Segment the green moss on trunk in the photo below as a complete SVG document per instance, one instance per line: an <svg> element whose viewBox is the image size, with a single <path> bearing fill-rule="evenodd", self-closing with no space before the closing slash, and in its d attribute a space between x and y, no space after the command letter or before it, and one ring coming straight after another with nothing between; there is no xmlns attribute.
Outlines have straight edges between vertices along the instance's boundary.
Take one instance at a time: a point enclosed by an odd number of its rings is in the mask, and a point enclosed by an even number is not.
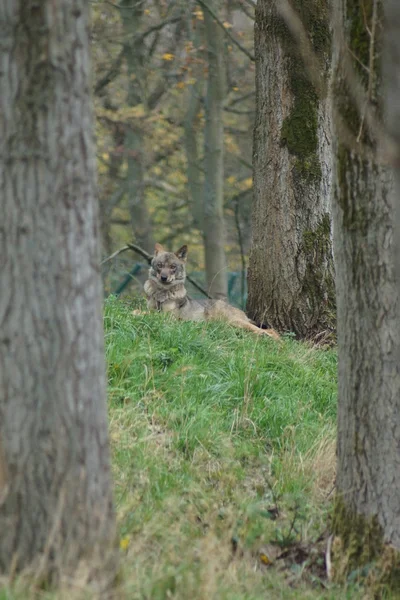
<svg viewBox="0 0 400 600"><path fill-rule="evenodd" d="M271 25L274 33L279 38L287 56L290 87L293 95L293 105L290 113L283 121L281 132L282 143L286 145L290 153L296 157L295 169L300 178L308 182L313 181L317 183L321 180L322 173L317 153L318 149L318 113L319 99L315 89L308 77L304 63L299 54L298 45L283 20L276 13L271 20ZM321 68L327 76L331 44L331 33L329 29L328 7L326 1L320 0L295 0L294 6L301 18L309 35L313 48L321 62Z"/></svg>
<svg viewBox="0 0 400 600"><path fill-rule="evenodd" d="M382 529L375 515L369 518L363 515L355 513L348 508L341 497L337 496L335 501L332 526L332 530L335 537L332 548L333 579L339 583L345 583L350 580L362 580L366 586L372 591L374 598L383 598L386 592L400 591L400 552L389 544L385 543Z"/></svg>

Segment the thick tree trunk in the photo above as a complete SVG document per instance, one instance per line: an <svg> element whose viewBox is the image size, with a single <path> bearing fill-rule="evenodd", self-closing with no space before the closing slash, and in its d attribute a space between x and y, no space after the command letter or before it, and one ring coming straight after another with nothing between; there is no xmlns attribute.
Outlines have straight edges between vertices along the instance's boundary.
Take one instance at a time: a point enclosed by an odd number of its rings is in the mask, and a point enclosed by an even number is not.
<svg viewBox="0 0 400 600"><path fill-rule="evenodd" d="M397 285L400 286L400 105L399 101L400 95L400 73L399 69L400 61L400 3L396 0L385 0L384 10L385 26L383 69L385 97L386 134L390 136L392 146L391 153L392 164L394 165L394 179L393 196L395 220L394 225L394 242L395 264L397 279ZM400 346L399 348L399 363L400 361Z"/></svg>
<svg viewBox="0 0 400 600"><path fill-rule="evenodd" d="M41 0L5 0L0 7L0 20L2 24L0 117L0 205L0 438L3 450L0 484L0 572L5 573L31 565L54 572L75 570L81 559L108 554L114 536L107 426L105 369L103 345L99 240L95 194L95 157L92 136L92 121L89 80L88 3L83 0Z"/></svg>
<svg viewBox="0 0 400 600"><path fill-rule="evenodd" d="M276 1L259 0L257 5L255 31L256 71L256 118L254 132L253 165L254 175L253 236L249 263L248 288L248 314L259 323L268 323L280 330L291 330L303 338L333 327L335 307L331 234L331 144L330 97L319 98L307 75L296 43L283 19L278 15ZM301 17L320 62L324 78L328 79L331 47L328 6L318 0L308 0L301 3L295 3Z"/></svg>
<svg viewBox="0 0 400 600"><path fill-rule="evenodd" d="M203 226L207 283L209 294L214 297L227 297L227 267L224 247L225 237L225 227L223 211L224 177L224 149L223 104L225 93L225 76L223 42L223 33L210 14L205 10L204 15L208 60L208 75L205 111L206 122L205 129L205 181ZM209 0L209 5L215 14L219 14L220 0Z"/></svg>
<svg viewBox="0 0 400 600"><path fill-rule="evenodd" d="M400 382L397 350L399 341L398 292L395 284L392 235L393 219L393 205L391 191L391 174L386 166L382 165L377 142L368 126L364 115L359 115L349 92L353 83L347 76L346 61L351 60L365 87L365 98L382 111L381 68L378 59L381 54L382 30L382 2L342 0L335 21L337 54L334 75L334 91L338 108L334 119L336 166L334 186L334 244L336 271L339 367L338 442L337 499L334 517L334 531L338 538L337 576L382 556L382 541L391 543L400 550L400 504L399 410ZM391 564L384 549L385 575L391 574Z"/></svg>
<svg viewBox="0 0 400 600"><path fill-rule="evenodd" d="M127 153L127 172L126 185L129 211L136 243L147 251L151 253L154 247L151 219L145 199L143 163L144 159L144 140L142 130L133 124L127 128L125 136L125 149ZM128 99L128 106L134 107L141 104L145 105L146 100L141 90L145 77L144 73L145 67L144 45L142 41L134 45L131 40L139 33L144 6L142 2L133 7L131 0L122 0L120 13L124 24L126 38L130 41L125 45L125 55L127 63L129 79Z"/></svg>

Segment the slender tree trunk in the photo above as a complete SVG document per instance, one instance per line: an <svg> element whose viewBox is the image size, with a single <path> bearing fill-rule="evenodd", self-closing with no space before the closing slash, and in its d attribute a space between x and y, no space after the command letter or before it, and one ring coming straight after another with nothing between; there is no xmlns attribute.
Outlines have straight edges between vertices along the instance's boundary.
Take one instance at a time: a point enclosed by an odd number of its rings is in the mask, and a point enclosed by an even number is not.
<svg viewBox="0 0 400 600"><path fill-rule="evenodd" d="M254 176L253 235L249 264L248 285L248 314L258 323L268 323L280 330L290 330L303 337L311 336L320 330L333 329L335 308L331 232L331 209L330 205L332 160L331 143L330 100L328 93L320 99L309 80L296 43L283 19L278 15L276 1L259 0L257 5L255 31L256 71L256 116L254 132L253 162ZM324 78L328 80L330 65L331 39L329 27L329 6L317 0L307 0L295 3L319 59Z"/></svg>
<svg viewBox="0 0 400 600"><path fill-rule="evenodd" d="M142 129L133 124L127 127L125 138L125 149L127 153L127 171L126 186L128 197L128 205L136 243L149 252L153 252L154 244L151 219L145 200L144 176L143 165L144 140ZM132 40L139 33L144 6L142 2L133 7L131 0L122 0L120 10L125 30L125 34L129 40L125 47L125 55L127 63L129 79L128 97L127 101L129 106L134 107L145 103L145 95L142 88L145 84L145 48L143 41L133 45Z"/></svg>
<svg viewBox="0 0 400 600"><path fill-rule="evenodd" d="M81 0L41 0L5 0L0 7L0 21L4 27L1 46L0 149L1 222L0 226L0 438L3 449L2 472L7 482L0 482L0 572L4 573L34 565L40 577L55 571L72 572L81 560L97 555L104 560L114 536L114 519L111 489L107 426L105 373L99 264L99 235L95 194L95 156L92 135L92 119L89 82L88 3Z"/></svg>
<svg viewBox="0 0 400 600"><path fill-rule="evenodd" d="M120 152L110 152L108 171L103 187L103 197L99 197L99 209L101 237L101 247L103 255L108 256L112 253L113 247L113 242L111 232L111 218L113 210L124 197L125 185L120 183L120 173L123 162ZM123 129L120 125L116 125L112 134L112 142L115 149L123 146L125 134ZM109 102L104 102L105 107L112 110L113 106ZM107 262L106 271L111 267Z"/></svg>
<svg viewBox="0 0 400 600"><path fill-rule="evenodd" d="M203 69L201 64L194 64L192 68L191 77L196 79L195 83L191 86L188 105L184 120L184 133L185 149L187 164L187 176L189 197L193 207L193 214L196 227L203 231L203 202L204 184L203 169L200 161L197 125L198 115L201 105L203 94ZM192 36L192 41L198 57L200 53L199 46L200 48L202 36L199 22L196 26ZM187 20L189 28L192 17L192 4L189 5L190 12Z"/></svg>
<svg viewBox="0 0 400 600"><path fill-rule="evenodd" d="M377 142L364 114L360 115L352 100L352 81L347 77L349 60L365 85L365 95L381 114L382 106L381 66L379 60L382 48L382 4L380 0L361 3L354 0L341 0L335 19L335 48L334 91L338 108L334 118L336 167L334 187L334 241L337 289L339 372L337 499L334 517L334 531L337 537L336 576L340 577L363 564L383 560L377 571L380 577L391 576L394 564L388 556L389 548L381 542L389 542L400 550L400 504L399 411L400 383L398 356L399 339L398 290L395 284L392 235L393 221L392 175L382 161Z"/></svg>
<svg viewBox="0 0 400 600"><path fill-rule="evenodd" d="M227 267L224 247L225 237L225 227L223 211L224 177L224 149L223 104L225 93L225 69L223 61L223 33L210 14L205 9L204 17L208 58L208 78L205 111L206 120L205 131L205 181L203 226L207 283L210 295L214 297L227 297ZM219 14L220 0L208 0L208 4L215 14Z"/></svg>

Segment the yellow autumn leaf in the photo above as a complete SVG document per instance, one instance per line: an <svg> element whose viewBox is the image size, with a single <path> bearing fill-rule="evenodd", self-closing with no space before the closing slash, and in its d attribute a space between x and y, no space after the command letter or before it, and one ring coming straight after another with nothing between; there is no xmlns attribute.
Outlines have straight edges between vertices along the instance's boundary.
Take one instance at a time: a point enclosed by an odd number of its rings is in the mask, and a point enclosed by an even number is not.
<svg viewBox="0 0 400 600"><path fill-rule="evenodd" d="M248 177L240 182L240 187L242 191L247 190L252 188L253 182L252 177Z"/></svg>
<svg viewBox="0 0 400 600"><path fill-rule="evenodd" d="M120 541L120 549L126 551L130 544L130 536L124 536Z"/></svg>
<svg viewBox="0 0 400 600"><path fill-rule="evenodd" d="M266 565L270 565L273 561L264 553L260 553L259 557L261 562Z"/></svg>
<svg viewBox="0 0 400 600"><path fill-rule="evenodd" d="M193 13L195 17L199 20L203 21L204 20L204 16L202 10L198 8Z"/></svg>
<svg viewBox="0 0 400 600"><path fill-rule="evenodd" d="M172 61L174 58L174 54L170 53L164 53L162 56L163 60L168 61Z"/></svg>
<svg viewBox="0 0 400 600"><path fill-rule="evenodd" d="M232 28L232 24L226 21L224 21L223 24L226 29Z"/></svg>
<svg viewBox="0 0 400 600"><path fill-rule="evenodd" d="M176 86L179 89L184 89L185 87L185 82L181 81L182 82L178 82Z"/></svg>

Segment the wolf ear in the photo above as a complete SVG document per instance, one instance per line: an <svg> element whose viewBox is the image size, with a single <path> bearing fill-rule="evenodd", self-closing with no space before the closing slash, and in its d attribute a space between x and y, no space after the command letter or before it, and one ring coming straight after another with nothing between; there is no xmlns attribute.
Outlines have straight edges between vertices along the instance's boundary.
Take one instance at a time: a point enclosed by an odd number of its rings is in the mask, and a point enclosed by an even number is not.
<svg viewBox="0 0 400 600"><path fill-rule="evenodd" d="M165 251L162 245L158 243L156 243L155 246L154 255L156 256L160 253L165 252Z"/></svg>
<svg viewBox="0 0 400 600"><path fill-rule="evenodd" d="M186 261L187 257L188 248L187 245L183 245L175 254L179 260Z"/></svg>

